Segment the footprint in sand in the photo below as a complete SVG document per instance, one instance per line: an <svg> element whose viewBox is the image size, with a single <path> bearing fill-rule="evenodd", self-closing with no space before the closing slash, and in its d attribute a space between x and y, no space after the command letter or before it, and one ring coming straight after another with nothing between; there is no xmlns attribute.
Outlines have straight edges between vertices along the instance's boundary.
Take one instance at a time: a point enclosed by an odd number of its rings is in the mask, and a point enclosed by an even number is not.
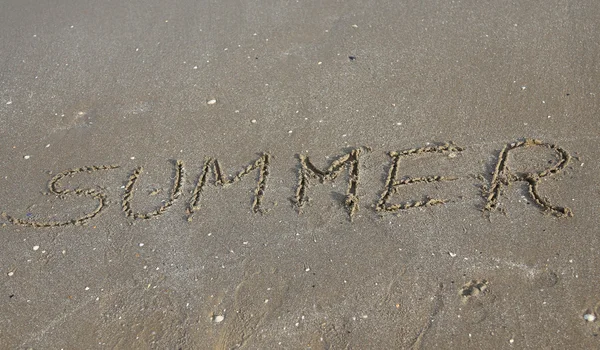
<svg viewBox="0 0 600 350"><path fill-rule="evenodd" d="M463 285L458 294L461 298L464 305L462 308L467 322L472 323L479 323L483 321L487 318L489 313L487 306L495 301L495 297L491 292L489 282L484 279L480 280L472 280Z"/></svg>

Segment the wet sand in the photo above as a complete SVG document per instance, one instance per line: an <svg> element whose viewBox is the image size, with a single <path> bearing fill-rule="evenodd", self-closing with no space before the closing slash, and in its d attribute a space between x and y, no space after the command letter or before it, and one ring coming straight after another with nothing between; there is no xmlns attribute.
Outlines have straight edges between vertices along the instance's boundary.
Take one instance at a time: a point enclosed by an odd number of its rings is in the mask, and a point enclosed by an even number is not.
<svg viewBox="0 0 600 350"><path fill-rule="evenodd" d="M0 12L0 224L0 343L6 349L508 349L595 348L599 346L598 233L599 111L600 77L598 73L600 6L596 1L495 2L235 2L181 1L176 4L154 1L59 1L54 6L32 1L6 1Z"/></svg>

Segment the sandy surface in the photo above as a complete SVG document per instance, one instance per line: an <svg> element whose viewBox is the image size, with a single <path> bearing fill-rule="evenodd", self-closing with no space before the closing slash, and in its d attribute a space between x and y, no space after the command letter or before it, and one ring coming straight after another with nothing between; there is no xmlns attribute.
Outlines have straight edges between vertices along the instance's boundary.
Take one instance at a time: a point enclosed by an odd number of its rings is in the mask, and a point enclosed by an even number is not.
<svg viewBox="0 0 600 350"><path fill-rule="evenodd" d="M599 1L344 1L283 2L211 1L56 1L56 5L4 0L0 12L0 196L2 246L0 256L0 342L5 349L453 349L555 349L600 347L599 324L594 318L599 301L599 150Z"/></svg>

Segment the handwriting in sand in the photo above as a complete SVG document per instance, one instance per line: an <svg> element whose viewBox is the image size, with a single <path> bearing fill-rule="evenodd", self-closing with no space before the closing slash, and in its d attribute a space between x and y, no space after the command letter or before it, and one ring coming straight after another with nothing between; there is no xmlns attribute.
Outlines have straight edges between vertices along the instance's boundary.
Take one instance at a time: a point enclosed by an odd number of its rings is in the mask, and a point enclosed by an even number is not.
<svg viewBox="0 0 600 350"><path fill-rule="evenodd" d="M543 179L561 173L569 163L571 158L569 153L558 145L534 139L526 139L505 145L499 153L489 185L483 191L485 205L481 210L488 212L497 211L502 192L513 182L524 182L528 185L529 195L534 203L541 209L557 217L572 217L572 209L551 203L547 198L541 196L538 189ZM311 187L315 181L332 182L346 170L348 181L343 205L351 222L359 210L360 197L359 193L361 161L361 155L372 150L367 147L358 147L332 160L328 168L320 169L313 164L307 156L301 155L297 156L299 165L295 193L292 199L293 207L300 213L306 205ZM429 154L456 154L463 151L462 147L449 142L442 144L389 152L389 161L386 180L374 210L381 214L405 211L415 208L442 205L449 201L444 198L428 198L400 203L391 203L392 195L397 194L405 186L458 180L458 177L439 175L420 177L398 177L402 158L425 156ZM212 158L206 159L187 202L186 214L189 222L199 210L203 192L207 185L226 187L236 183L249 174L256 173L256 185L253 192L252 209L254 213L266 213L263 203L267 190L267 186L272 158L269 153L264 153L236 174L231 176L226 176L218 159ZM66 189L61 186L61 180L83 173L92 173L120 168L120 165L102 165L98 166L86 166L64 171L52 177L48 184L48 193L59 199L70 197L87 197L96 201L97 205L94 209L80 216L58 221L41 221L21 218L5 213L1 214L8 222L16 225L32 227L58 227L70 225L85 225L101 214L107 205L107 195L102 190L85 188ZM148 220L164 214L182 197L185 172L184 162L180 160L173 161L174 174L169 197L156 209L146 212L135 210L136 183L144 171L141 166L132 171L125 187L121 202L122 210L125 216L133 220ZM521 173L512 172L508 165L508 154L518 148L539 147L551 150L556 154L557 160L546 167L535 172Z"/></svg>

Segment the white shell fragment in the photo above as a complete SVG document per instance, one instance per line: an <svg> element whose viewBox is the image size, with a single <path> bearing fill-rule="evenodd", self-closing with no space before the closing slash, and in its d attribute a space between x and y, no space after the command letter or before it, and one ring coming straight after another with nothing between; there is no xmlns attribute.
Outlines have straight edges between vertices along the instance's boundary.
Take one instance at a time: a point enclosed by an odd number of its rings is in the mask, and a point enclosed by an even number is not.
<svg viewBox="0 0 600 350"><path fill-rule="evenodd" d="M583 315L584 320L585 320L589 322L594 322L596 320L596 316L594 314L590 313L587 313Z"/></svg>

